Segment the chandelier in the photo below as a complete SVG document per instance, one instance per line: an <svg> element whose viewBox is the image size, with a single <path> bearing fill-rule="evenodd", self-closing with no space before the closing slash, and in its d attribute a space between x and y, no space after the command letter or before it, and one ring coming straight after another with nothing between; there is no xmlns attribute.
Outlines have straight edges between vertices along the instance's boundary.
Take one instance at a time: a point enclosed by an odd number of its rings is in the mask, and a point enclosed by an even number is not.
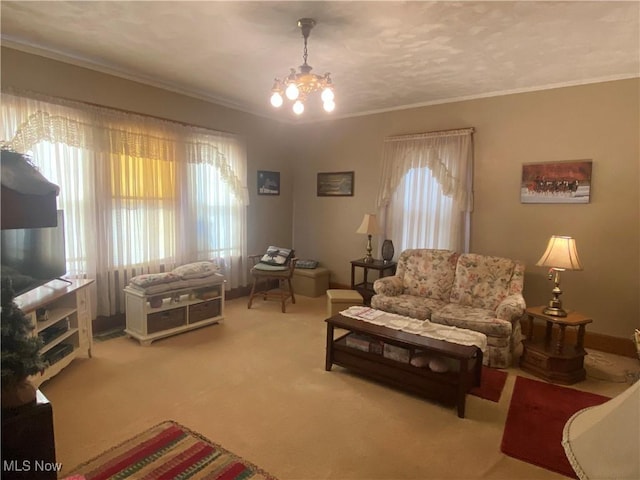
<svg viewBox="0 0 640 480"><path fill-rule="evenodd" d="M295 114L299 115L303 113L305 102L310 94L317 92L321 92L321 98L323 102L323 107L326 112L332 112L335 108L333 85L329 73L322 75L311 73L312 67L307 64L307 41L311 30L316 24L315 20L308 18L303 18L298 20L297 25L301 30L304 40L304 49L303 58L304 62L299 68L299 73L292 68L289 75L282 80L275 78L275 82L272 89L271 104L277 108L281 107L284 103L283 94L290 100L294 102L292 109Z"/></svg>

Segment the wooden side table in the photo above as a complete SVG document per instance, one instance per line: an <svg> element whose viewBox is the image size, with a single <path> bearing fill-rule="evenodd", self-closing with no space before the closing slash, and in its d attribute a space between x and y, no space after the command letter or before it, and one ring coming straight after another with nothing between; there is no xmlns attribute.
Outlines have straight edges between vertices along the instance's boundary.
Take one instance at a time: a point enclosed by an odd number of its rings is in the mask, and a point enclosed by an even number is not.
<svg viewBox="0 0 640 480"><path fill-rule="evenodd" d="M373 270L378 271L378 278L395 274L397 263L392 261L386 262L382 260L376 259L372 261L366 262L362 259L359 259L351 261L351 289L357 291L362 295L365 305L369 305L371 298L375 293L373 289L373 280L369 281L368 276L368 271ZM363 281L359 283L356 283L355 276L356 267L363 269Z"/></svg>
<svg viewBox="0 0 640 480"><path fill-rule="evenodd" d="M592 319L578 312L569 312L567 317L559 317L543 314L544 306L526 308L526 314L528 318L528 328L527 337L523 344L524 348L520 361L520 368L548 381L563 384L572 384L585 379L584 357L587 353L584 349L584 337L586 325L592 322ZM535 319L545 321L546 325L544 338L539 340L534 339L534 323ZM567 327L578 327L576 345L565 345L565 332Z"/></svg>

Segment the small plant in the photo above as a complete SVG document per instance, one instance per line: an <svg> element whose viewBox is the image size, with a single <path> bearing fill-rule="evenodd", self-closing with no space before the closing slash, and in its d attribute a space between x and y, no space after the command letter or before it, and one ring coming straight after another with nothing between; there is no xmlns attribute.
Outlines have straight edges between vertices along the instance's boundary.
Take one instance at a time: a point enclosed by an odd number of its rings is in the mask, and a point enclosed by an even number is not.
<svg viewBox="0 0 640 480"><path fill-rule="evenodd" d="M42 346L42 341L31 333L34 327L29 319L14 301L15 293L9 279L2 277L1 289L1 383L3 392L7 389L13 388L26 380L28 376L42 371L45 366L39 351Z"/></svg>

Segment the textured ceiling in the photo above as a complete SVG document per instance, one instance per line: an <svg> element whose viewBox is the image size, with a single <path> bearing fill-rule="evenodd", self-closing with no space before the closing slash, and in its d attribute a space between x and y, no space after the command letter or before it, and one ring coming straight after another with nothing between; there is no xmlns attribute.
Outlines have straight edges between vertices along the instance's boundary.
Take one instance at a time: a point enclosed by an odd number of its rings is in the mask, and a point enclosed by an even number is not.
<svg viewBox="0 0 640 480"><path fill-rule="evenodd" d="M636 1L503 2L399 2L395 1L283 2L155 2L117 1L65 2L1 1L2 44L227 105L248 112L285 120L293 116L286 108L277 111L268 104L274 77L284 75L302 63L303 40L296 23L300 17L313 17L317 22L308 41L308 63L320 74L330 71L336 87L336 109L330 116L344 117L463 99L640 76L640 3ZM307 120L326 118L319 103L309 102L303 117Z"/></svg>

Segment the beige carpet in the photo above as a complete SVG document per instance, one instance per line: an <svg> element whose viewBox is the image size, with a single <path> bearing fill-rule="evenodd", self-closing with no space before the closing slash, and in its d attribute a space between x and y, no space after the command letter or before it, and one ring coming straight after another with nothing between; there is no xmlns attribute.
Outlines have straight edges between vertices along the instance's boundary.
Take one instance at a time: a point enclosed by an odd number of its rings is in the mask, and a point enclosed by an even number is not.
<svg viewBox="0 0 640 480"><path fill-rule="evenodd" d="M277 303L258 301L247 311L245 297L227 302L225 322L155 342L146 348L125 336L94 344L93 359L79 359L40 388L53 404L57 458L63 465L62 476L78 464L164 420L175 420L282 479L559 479L565 477L501 454L500 442L516 374L529 376L512 368L499 404L468 395L465 420L457 417L455 408L433 403L372 382L334 366L332 373L324 370L325 340L325 297L311 298L299 296L297 305L289 305L284 315ZM628 387L626 383L590 378L574 387L613 397ZM609 356L622 369L639 367L636 359Z"/></svg>

